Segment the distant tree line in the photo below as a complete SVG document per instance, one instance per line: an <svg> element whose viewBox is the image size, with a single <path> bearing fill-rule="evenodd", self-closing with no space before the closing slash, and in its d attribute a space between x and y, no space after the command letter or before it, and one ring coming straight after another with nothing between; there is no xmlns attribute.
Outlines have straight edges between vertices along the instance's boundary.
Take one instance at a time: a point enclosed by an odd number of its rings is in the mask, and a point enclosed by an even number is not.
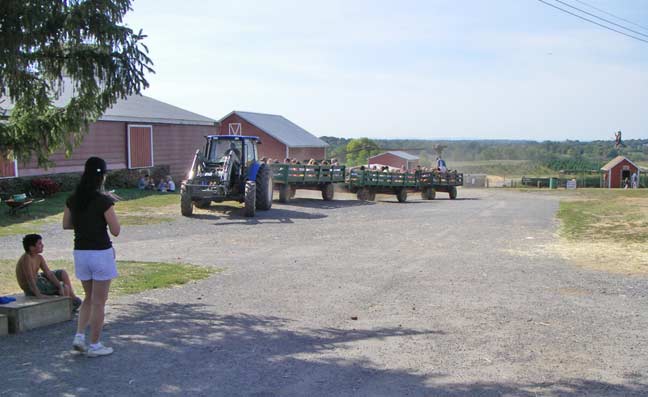
<svg viewBox="0 0 648 397"><path fill-rule="evenodd" d="M425 166L430 165L435 159L440 148L442 148L443 157L449 161L523 160L530 161L538 165L552 170L585 171L598 169L607 162L618 155L623 155L635 161L648 161L648 139L624 140L625 147L615 149L613 140L583 142L576 140L569 140L560 142L548 141L476 140L444 141L401 139L390 140L361 138L351 139L325 136L320 138L329 144L329 157L336 157L343 163L351 165L365 164L370 156L389 150L403 150L420 156L420 163Z"/></svg>

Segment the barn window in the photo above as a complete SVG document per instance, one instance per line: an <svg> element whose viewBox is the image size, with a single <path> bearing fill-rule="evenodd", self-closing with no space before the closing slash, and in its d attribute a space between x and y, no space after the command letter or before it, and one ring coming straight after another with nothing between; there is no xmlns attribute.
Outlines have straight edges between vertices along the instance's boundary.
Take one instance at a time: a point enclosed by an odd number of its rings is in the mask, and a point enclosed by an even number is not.
<svg viewBox="0 0 648 397"><path fill-rule="evenodd" d="M242 127L241 123L229 123L228 126L228 134L231 135L242 135Z"/></svg>
<svg viewBox="0 0 648 397"><path fill-rule="evenodd" d="M12 178L18 176L17 164L17 160L10 160L4 156L0 156L0 179L5 178Z"/></svg>
<svg viewBox="0 0 648 397"><path fill-rule="evenodd" d="M153 135L152 126L148 125L128 125L128 132L127 140L128 148L128 168L142 168L151 167L154 165L153 152Z"/></svg>

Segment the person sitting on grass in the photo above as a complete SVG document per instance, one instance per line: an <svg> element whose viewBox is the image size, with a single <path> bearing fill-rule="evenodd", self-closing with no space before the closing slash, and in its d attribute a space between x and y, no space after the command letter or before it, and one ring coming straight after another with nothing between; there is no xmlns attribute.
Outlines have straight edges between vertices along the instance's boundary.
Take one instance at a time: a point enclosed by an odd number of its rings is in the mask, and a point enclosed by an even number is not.
<svg viewBox="0 0 648 397"><path fill-rule="evenodd" d="M159 183L157 187L157 190L160 192L166 192L168 188L168 185L165 178L161 178Z"/></svg>
<svg viewBox="0 0 648 397"><path fill-rule="evenodd" d="M146 189L149 183L149 176L150 175L146 174L140 177L137 184L138 189L142 190Z"/></svg>
<svg viewBox="0 0 648 397"><path fill-rule="evenodd" d="M26 296L32 296L38 298L44 298L47 296L57 295L70 297L73 301L73 307L75 311L80 307L82 300L74 294L69 276L66 271L62 269L51 271L42 255L44 245L41 236L37 234L29 234L24 237L22 242L25 252L18 261L16 267L16 275L19 286L24 292ZM39 268L42 272L38 273Z"/></svg>
<svg viewBox="0 0 648 397"><path fill-rule="evenodd" d="M166 178L167 184L167 192L175 192L176 188L175 184L171 176L169 174Z"/></svg>

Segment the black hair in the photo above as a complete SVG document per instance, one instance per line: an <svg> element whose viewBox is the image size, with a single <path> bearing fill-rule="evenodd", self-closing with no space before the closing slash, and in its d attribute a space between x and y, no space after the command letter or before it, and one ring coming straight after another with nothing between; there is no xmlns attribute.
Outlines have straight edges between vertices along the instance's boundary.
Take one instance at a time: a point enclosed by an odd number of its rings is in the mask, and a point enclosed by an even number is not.
<svg viewBox="0 0 648 397"><path fill-rule="evenodd" d="M102 188L107 168L106 162L102 159L98 157L90 157L85 164L84 172L79 183L75 189L74 198L74 209L83 211L87 207L89 203L96 195L98 191Z"/></svg>
<svg viewBox="0 0 648 397"><path fill-rule="evenodd" d="M39 240L42 240L42 236L37 234L29 234L24 236L22 242L24 250L28 253L29 252L29 248L35 246Z"/></svg>

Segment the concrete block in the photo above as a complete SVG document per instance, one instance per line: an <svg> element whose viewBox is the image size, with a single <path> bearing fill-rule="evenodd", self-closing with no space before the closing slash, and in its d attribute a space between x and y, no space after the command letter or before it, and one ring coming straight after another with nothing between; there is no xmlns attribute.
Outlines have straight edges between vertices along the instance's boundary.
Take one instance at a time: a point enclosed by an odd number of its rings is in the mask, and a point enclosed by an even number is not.
<svg viewBox="0 0 648 397"><path fill-rule="evenodd" d="M4 315L0 314L0 336L4 336L8 334L8 319L6 315Z"/></svg>
<svg viewBox="0 0 648 397"><path fill-rule="evenodd" d="M0 305L0 314L7 316L9 333L17 333L44 326L71 320L72 318L72 303L70 298L57 296L40 299L23 296L16 296L16 301L4 305Z"/></svg>

